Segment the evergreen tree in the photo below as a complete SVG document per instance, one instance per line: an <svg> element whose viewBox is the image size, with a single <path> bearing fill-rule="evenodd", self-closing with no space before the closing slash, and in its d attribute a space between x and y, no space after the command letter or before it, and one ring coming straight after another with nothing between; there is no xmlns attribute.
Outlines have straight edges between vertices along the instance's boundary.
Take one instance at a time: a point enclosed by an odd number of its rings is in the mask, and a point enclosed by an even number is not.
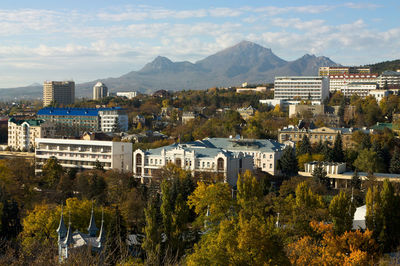
<svg viewBox="0 0 400 266"><path fill-rule="evenodd" d="M400 172L400 149L396 146L392 157L390 161L390 167L389 169L390 173L394 173L399 174Z"/></svg>
<svg viewBox="0 0 400 266"><path fill-rule="evenodd" d="M333 198L329 206L329 212L333 222L335 232L339 235L342 235L343 233L352 229L354 213L355 211L355 207L350 198L344 191L342 191Z"/></svg>
<svg viewBox="0 0 400 266"><path fill-rule="evenodd" d="M342 162L346 159L345 158L342 145L342 138L340 133L338 133L335 140L333 149L332 150L332 158L334 162Z"/></svg>
<svg viewBox="0 0 400 266"><path fill-rule="evenodd" d="M324 185L328 188L330 188L330 181L328 177L327 178L327 173L320 162L318 162L316 166L315 165L314 169L312 173L312 176L320 183Z"/></svg>
<svg viewBox="0 0 400 266"><path fill-rule="evenodd" d="M298 155L307 154L311 154L312 152L312 148L309 139L305 133L302 140L298 145L298 147L296 151L297 157Z"/></svg>
<svg viewBox="0 0 400 266"><path fill-rule="evenodd" d="M322 153L324 156L325 161L329 161L329 162L333 161L333 154L332 150L329 145L329 142L327 141L326 140L323 144L322 149Z"/></svg>
<svg viewBox="0 0 400 266"><path fill-rule="evenodd" d="M95 169L98 170L104 171L104 167L102 163L97 159L95 162Z"/></svg>
<svg viewBox="0 0 400 266"><path fill-rule="evenodd" d="M352 188L360 190L361 188L361 180L358 174L358 172L359 171L355 170L351 180L351 186Z"/></svg>
<svg viewBox="0 0 400 266"><path fill-rule="evenodd" d="M114 212L113 218L108 226L107 234L104 253L105 255L105 265L115 265L122 261L126 258L127 254L126 246L127 232L124 220L117 206Z"/></svg>
<svg viewBox="0 0 400 266"><path fill-rule="evenodd" d="M321 140L321 138L318 143L317 142L317 146L316 144L314 148L314 153L318 154L322 154L323 152L324 145L323 144Z"/></svg>
<svg viewBox="0 0 400 266"><path fill-rule="evenodd" d="M142 246L146 253L147 261L149 265L160 265L160 251L161 235L160 226L159 207L159 199L156 195L152 200L150 200L147 207L144 212L145 212L145 220L146 224L144 229L145 237Z"/></svg>
<svg viewBox="0 0 400 266"><path fill-rule="evenodd" d="M16 238L22 229L20 218L20 213L18 205L16 201L9 197L0 186L0 236L6 240L11 240L12 238Z"/></svg>
<svg viewBox="0 0 400 266"><path fill-rule="evenodd" d="M298 164L297 159L294 153L292 148L288 145L284 150L282 156L279 160L278 163L278 167L282 174L289 177L294 176L298 174Z"/></svg>

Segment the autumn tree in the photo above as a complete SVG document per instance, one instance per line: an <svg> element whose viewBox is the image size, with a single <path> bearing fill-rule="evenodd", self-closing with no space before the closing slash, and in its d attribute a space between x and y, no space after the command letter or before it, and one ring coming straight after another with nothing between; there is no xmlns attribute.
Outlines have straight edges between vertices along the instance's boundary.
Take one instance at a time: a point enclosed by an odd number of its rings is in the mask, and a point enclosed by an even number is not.
<svg viewBox="0 0 400 266"><path fill-rule="evenodd" d="M305 236L299 240L288 245L287 251L290 262L294 265L374 265L378 251L378 247L375 242L371 231L368 230L364 232L356 231L355 232L349 231L341 235L334 234L334 228L332 224L325 224L322 222L311 222L312 233Z"/></svg>
<svg viewBox="0 0 400 266"><path fill-rule="evenodd" d="M354 213L355 213L355 206L350 198L344 191L340 191L340 193L334 197L330 203L329 208L329 212L333 222L334 228L335 233L339 235L343 234L343 233L352 229Z"/></svg>

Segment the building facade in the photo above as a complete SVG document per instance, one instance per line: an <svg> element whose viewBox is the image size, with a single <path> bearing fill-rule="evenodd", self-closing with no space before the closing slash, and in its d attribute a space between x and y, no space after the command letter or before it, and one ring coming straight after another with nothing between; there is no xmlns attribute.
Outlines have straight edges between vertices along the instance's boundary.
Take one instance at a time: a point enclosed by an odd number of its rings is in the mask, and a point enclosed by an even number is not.
<svg viewBox="0 0 400 266"><path fill-rule="evenodd" d="M313 104L321 104L323 100L329 96L329 88L328 79L324 77L311 77L302 76L298 77L276 77L274 84L274 99L285 100L290 103L295 104L299 103L302 101L309 101Z"/></svg>
<svg viewBox="0 0 400 266"><path fill-rule="evenodd" d="M90 131L96 132L98 131L107 132L126 131L128 128L128 117L123 109L119 107L103 108L57 108L47 107L38 111L37 116L41 119L54 123L56 127L56 134L60 136L80 136L83 132Z"/></svg>
<svg viewBox="0 0 400 266"><path fill-rule="evenodd" d="M251 156L240 153L234 153L218 148L209 148L200 141L194 141L196 142L181 144L175 144L145 151L138 149L133 154L133 172L136 177L147 178L153 178L159 170L169 163L173 163L184 169L192 171L193 174L200 173L215 173L220 175L232 186L236 186L237 179L239 174L243 173L247 170L253 170L253 161Z"/></svg>
<svg viewBox="0 0 400 266"><path fill-rule="evenodd" d="M36 172L41 172L42 167L48 159L53 157L57 158L61 166L65 168L94 169L96 164L100 163L106 171L112 169L121 171L132 172L132 143L124 142L103 141L89 140L36 138L36 145L35 155L36 167Z"/></svg>
<svg viewBox="0 0 400 266"><path fill-rule="evenodd" d="M378 75L376 74L342 74L340 75L330 75L329 78L329 88L330 92L334 92L339 91L343 93L346 88L347 85L353 83L372 83L376 84Z"/></svg>
<svg viewBox="0 0 400 266"><path fill-rule="evenodd" d="M35 146L35 138L45 138L54 137L55 132L54 127L51 123L39 119L21 120L16 120L13 118L8 119L8 146L13 149L18 150L25 150L27 151L33 149Z"/></svg>
<svg viewBox="0 0 400 266"><path fill-rule="evenodd" d="M130 92L116 92L116 95L119 97L125 97L129 99L132 99L136 97L137 96L137 92L136 91L132 91Z"/></svg>
<svg viewBox="0 0 400 266"><path fill-rule="evenodd" d="M319 70L318 75L328 77L332 75L336 75L353 74L370 74L370 67L357 67L339 66L336 66L332 67L319 67Z"/></svg>
<svg viewBox="0 0 400 266"><path fill-rule="evenodd" d="M301 128L290 126L282 129L278 130L278 140L281 144L287 141L292 141L296 143L302 141L304 134L309 138L311 144L316 144L320 142L328 141L332 144L334 143L338 133L341 134L343 148L349 148L354 147L355 143L352 139L353 132L357 131L361 131L366 134L370 134L374 131L369 129L363 128L364 129L352 128L335 128L323 127L311 129Z"/></svg>
<svg viewBox="0 0 400 266"><path fill-rule="evenodd" d="M396 70L398 71L385 71L377 78L377 82L379 86L379 88L385 88L386 86L389 88L396 87L394 88L399 88L400 86L400 70Z"/></svg>
<svg viewBox="0 0 400 266"><path fill-rule="evenodd" d="M343 95L346 97L350 97L354 95L360 96L361 97L365 97L369 95L369 92L377 89L377 83L373 82L353 82L347 84L342 91Z"/></svg>
<svg viewBox="0 0 400 266"><path fill-rule="evenodd" d="M103 98L108 96L108 89L106 85L101 82L98 82L94 85L93 90L93 100L99 100Z"/></svg>
<svg viewBox="0 0 400 266"><path fill-rule="evenodd" d="M73 104L75 100L75 83L72 81L45 81L43 87L43 105L44 107L49 105L53 103L57 104L66 105Z"/></svg>

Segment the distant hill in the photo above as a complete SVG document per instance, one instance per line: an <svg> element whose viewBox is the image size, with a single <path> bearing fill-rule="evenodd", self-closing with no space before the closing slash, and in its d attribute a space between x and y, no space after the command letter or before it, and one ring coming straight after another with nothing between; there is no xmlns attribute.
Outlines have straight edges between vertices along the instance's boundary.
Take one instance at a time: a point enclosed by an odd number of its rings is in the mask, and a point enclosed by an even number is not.
<svg viewBox="0 0 400 266"><path fill-rule="evenodd" d="M186 61L182 62L174 62L165 57L159 56L138 71L133 71L119 77L115 78L100 79L76 85L76 97L90 97L93 85L99 81L103 82L109 87L111 92L120 91L132 91L134 90L146 93L150 93L160 89L173 90L173 91L185 89L204 89L215 86L220 87L236 86L246 82L253 84L273 82L275 76L292 75L300 76L309 75L317 75L319 66L335 66L339 65L326 57L322 56L318 57L307 54L296 60L292 61L287 61L277 56L269 49L248 41L242 41L236 45L216 53L194 63ZM18 89L7 90L9 96L16 95L21 95ZM41 97L41 92L37 94L36 87L32 87L32 96Z"/></svg>
<svg viewBox="0 0 400 266"><path fill-rule="evenodd" d="M393 60L391 61L386 61L378 63L368 65L366 65L371 67L371 72L380 74L384 71L389 70L395 71L399 69L400 69L400 60Z"/></svg>

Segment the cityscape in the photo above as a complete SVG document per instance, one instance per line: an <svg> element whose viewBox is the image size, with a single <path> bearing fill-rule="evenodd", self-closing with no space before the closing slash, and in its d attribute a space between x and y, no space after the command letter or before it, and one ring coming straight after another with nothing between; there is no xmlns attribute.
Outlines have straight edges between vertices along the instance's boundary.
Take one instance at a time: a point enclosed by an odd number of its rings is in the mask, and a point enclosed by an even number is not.
<svg viewBox="0 0 400 266"><path fill-rule="evenodd" d="M185 3L144 3L119 0L112 5L100 1L96 8L86 3L52 4L45 8L41 0L35 6L25 1L0 4L1 41L0 54L4 61L0 93L0 265L396 265L400 264L400 56L397 26L386 21L379 11L386 11L388 20L395 15L390 7L400 8L399 4L352 2L305 4L293 1L279 5L240 1L236 4L204 3L197 5ZM68 50L57 46L69 36ZM31 36L22 53L20 47L27 36ZM71 17L59 22L61 12ZM128 59L137 59L136 66L127 64ZM140 40L134 47L124 41ZM93 37L99 41L87 48ZM36 44L47 52L32 49ZM42 60L48 60L48 66L43 67ZM378 44L373 33L381 38ZM72 74L75 78L60 78ZM338 43L331 43L332 35ZM20 68L16 62L27 65Z"/></svg>

